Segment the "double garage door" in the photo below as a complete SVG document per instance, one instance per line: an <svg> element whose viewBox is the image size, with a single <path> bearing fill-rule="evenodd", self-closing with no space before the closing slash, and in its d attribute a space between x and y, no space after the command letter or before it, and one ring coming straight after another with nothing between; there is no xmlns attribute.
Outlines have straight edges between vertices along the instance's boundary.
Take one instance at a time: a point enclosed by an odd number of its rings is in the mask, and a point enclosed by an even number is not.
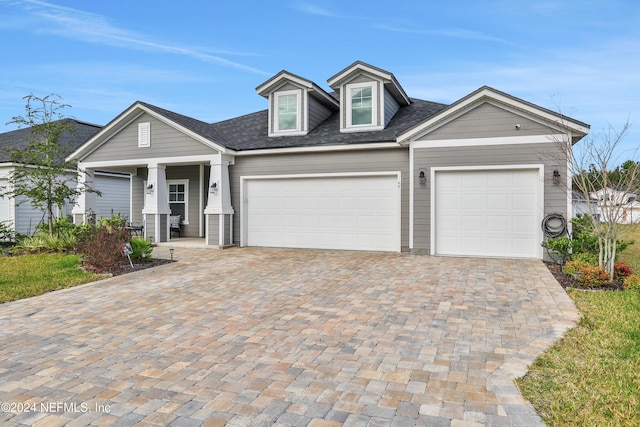
<svg viewBox="0 0 640 427"><path fill-rule="evenodd" d="M542 189L538 169L500 169L498 170L439 170L434 173L432 221L433 234L432 252L439 255L539 258L540 254L540 226L542 207Z"/></svg>
<svg viewBox="0 0 640 427"><path fill-rule="evenodd" d="M379 175L323 176L244 179L243 189L245 234L243 243L248 246L388 251L400 251L400 194L399 177L396 173Z"/></svg>

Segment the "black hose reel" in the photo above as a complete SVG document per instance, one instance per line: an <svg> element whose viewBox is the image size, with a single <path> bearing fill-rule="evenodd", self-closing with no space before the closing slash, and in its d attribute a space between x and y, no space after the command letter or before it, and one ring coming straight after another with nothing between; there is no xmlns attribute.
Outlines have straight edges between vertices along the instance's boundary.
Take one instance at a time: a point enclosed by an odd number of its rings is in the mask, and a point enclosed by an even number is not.
<svg viewBox="0 0 640 427"><path fill-rule="evenodd" d="M542 222L542 229L545 237L551 238L555 238L560 237L567 233L567 221L563 215L559 213L552 213L545 216Z"/></svg>

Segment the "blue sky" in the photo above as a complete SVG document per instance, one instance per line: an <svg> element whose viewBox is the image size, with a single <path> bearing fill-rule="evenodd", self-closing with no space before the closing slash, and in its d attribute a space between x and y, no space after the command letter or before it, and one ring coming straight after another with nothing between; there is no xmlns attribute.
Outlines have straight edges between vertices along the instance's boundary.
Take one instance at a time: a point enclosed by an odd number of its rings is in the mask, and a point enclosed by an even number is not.
<svg viewBox="0 0 640 427"><path fill-rule="evenodd" d="M72 106L66 113L81 120L105 125L137 99L209 122L217 121L267 108L266 100L255 93L255 88L282 69L306 77L327 90L327 79L358 59L392 72L410 96L445 103L453 102L485 84L590 124L596 133L610 124L619 129L628 119L635 123L622 148L632 150L640 144L640 4L637 0L527 1L506 0L470 1L341 1L335 0L291 1L96 0L0 0L0 131L9 131L16 126L2 126L14 116L24 114L23 96L57 94Z"/></svg>

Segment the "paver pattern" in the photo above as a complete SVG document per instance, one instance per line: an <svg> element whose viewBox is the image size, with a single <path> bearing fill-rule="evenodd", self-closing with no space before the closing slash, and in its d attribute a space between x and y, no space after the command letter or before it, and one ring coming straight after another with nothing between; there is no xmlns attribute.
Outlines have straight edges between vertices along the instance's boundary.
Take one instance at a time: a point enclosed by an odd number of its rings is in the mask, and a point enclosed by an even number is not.
<svg viewBox="0 0 640 427"><path fill-rule="evenodd" d="M179 262L0 306L0 401L5 402L0 418L1 425L72 426L98 425L245 426L477 426L542 425L540 419L520 395L512 379L526 373L526 367L578 319L578 311L541 261L430 257L388 253L242 248L222 250L176 248L175 255ZM167 249L156 248L156 257Z"/></svg>

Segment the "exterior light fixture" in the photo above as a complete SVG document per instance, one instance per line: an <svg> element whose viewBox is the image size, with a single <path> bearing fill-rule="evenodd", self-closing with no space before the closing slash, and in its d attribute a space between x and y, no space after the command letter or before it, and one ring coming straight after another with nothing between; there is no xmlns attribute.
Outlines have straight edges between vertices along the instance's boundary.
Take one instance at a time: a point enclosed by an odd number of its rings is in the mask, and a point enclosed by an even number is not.
<svg viewBox="0 0 640 427"><path fill-rule="evenodd" d="M557 169L553 171L553 181L554 185L559 185L561 181L561 175L560 173Z"/></svg>
<svg viewBox="0 0 640 427"><path fill-rule="evenodd" d="M146 190L147 194L151 194L153 191L153 184L149 184L146 186Z"/></svg>
<svg viewBox="0 0 640 427"><path fill-rule="evenodd" d="M172 262L174 260L173 256L174 258L174 248L170 248L169 250L171 259Z"/></svg>
<svg viewBox="0 0 640 427"><path fill-rule="evenodd" d="M215 194L217 191L217 182L213 182L210 186L210 192Z"/></svg>
<svg viewBox="0 0 640 427"><path fill-rule="evenodd" d="M419 183L423 185L426 184L426 176L424 171L420 171L419 176Z"/></svg>

